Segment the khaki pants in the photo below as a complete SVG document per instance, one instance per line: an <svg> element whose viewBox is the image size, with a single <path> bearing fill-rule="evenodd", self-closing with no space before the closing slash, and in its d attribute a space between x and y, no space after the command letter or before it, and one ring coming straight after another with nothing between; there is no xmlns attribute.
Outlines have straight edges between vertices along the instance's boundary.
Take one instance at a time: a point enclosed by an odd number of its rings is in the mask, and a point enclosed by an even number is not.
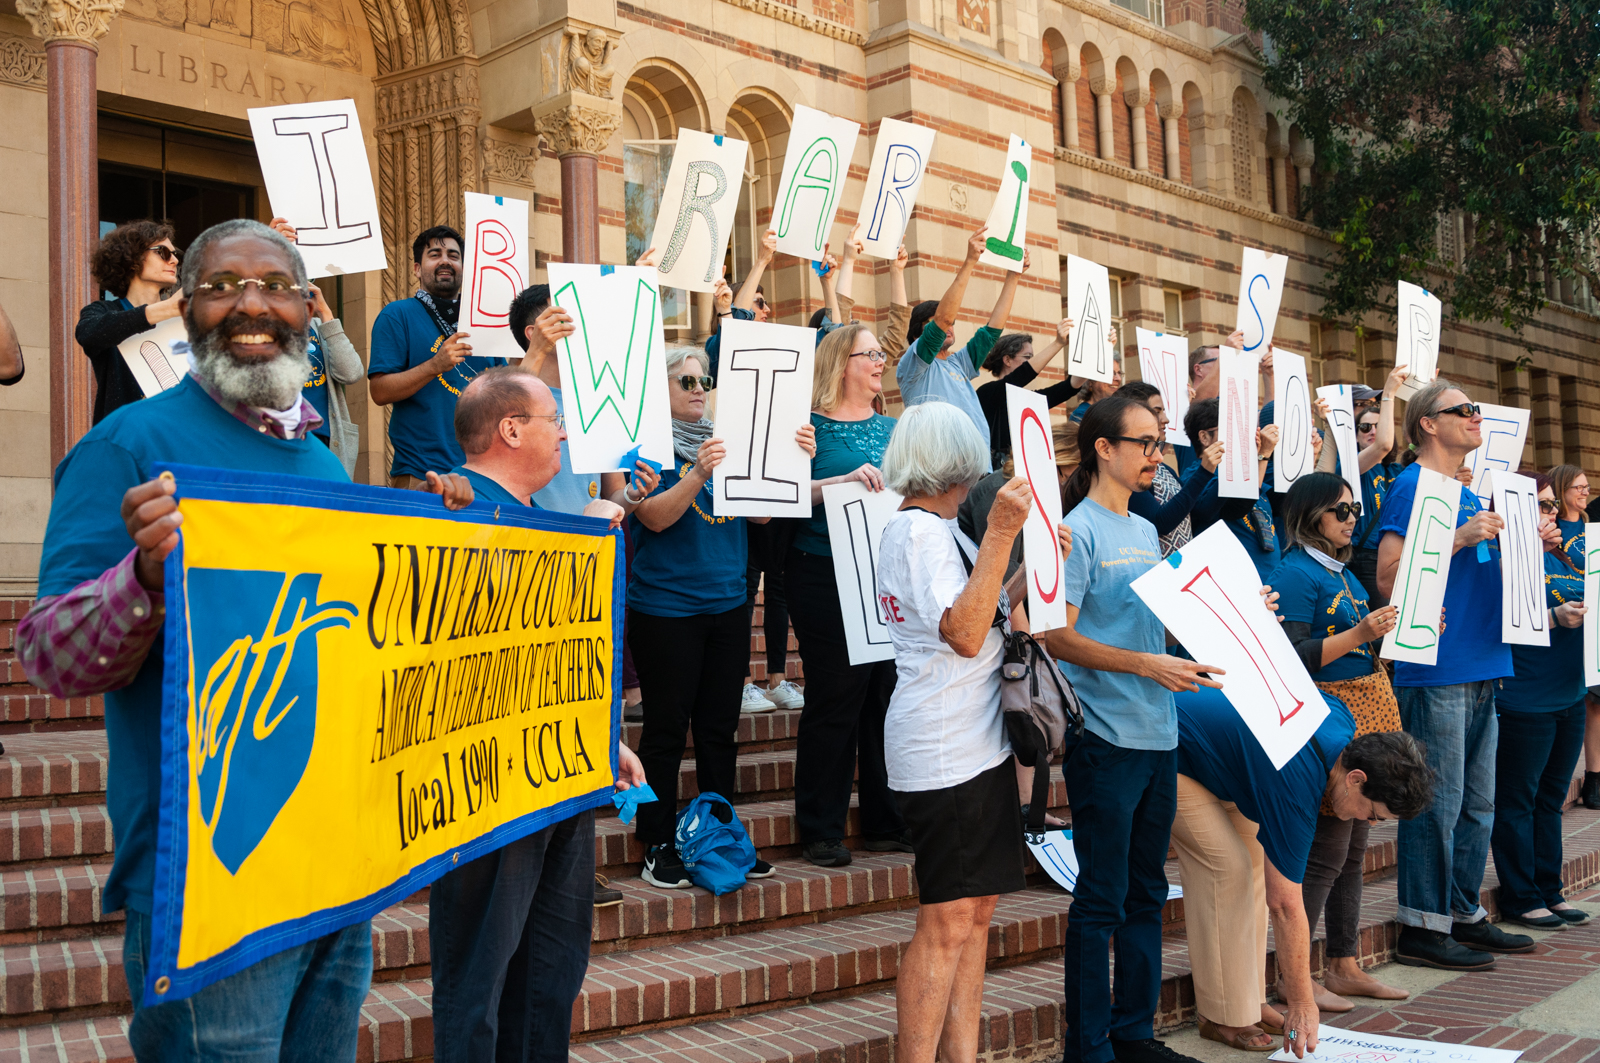
<svg viewBox="0 0 1600 1063"><path fill-rule="evenodd" d="M1223 802L1193 778L1177 775L1177 812L1171 835L1180 865L1188 944L1198 1015L1224 1026L1244 1027L1259 1022L1264 996L1268 921L1265 891L1263 847L1256 840L1258 825L1246 819L1232 802Z"/></svg>
<svg viewBox="0 0 1600 1063"><path fill-rule="evenodd" d="M408 475L400 475L389 477L389 486L393 489L426 491L428 487L427 482L424 478L420 478Z"/></svg>

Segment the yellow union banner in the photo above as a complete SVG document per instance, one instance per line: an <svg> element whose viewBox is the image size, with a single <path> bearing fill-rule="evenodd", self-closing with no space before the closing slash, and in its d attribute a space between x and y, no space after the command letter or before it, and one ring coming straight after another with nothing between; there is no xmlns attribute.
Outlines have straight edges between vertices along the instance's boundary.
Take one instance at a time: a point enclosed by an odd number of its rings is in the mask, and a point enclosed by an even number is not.
<svg viewBox="0 0 1600 1063"><path fill-rule="evenodd" d="M173 465L183 519L181 545L167 561L162 786L151 951L145 999L163 1002L182 998L273 953L367 918L466 861L583 810L610 803L615 772L624 570L620 535L594 519L481 503L451 514L434 495Z"/></svg>

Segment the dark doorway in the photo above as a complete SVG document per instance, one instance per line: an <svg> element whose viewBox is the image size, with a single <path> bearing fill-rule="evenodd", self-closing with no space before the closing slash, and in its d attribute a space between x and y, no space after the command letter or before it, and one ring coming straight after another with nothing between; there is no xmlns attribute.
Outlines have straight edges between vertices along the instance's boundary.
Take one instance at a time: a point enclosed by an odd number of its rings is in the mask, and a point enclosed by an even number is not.
<svg viewBox="0 0 1600 1063"><path fill-rule="evenodd" d="M99 167L101 232L124 222L142 218L170 220L177 231L176 246L184 249L206 228L226 220L255 217L255 189L247 186L102 161Z"/></svg>

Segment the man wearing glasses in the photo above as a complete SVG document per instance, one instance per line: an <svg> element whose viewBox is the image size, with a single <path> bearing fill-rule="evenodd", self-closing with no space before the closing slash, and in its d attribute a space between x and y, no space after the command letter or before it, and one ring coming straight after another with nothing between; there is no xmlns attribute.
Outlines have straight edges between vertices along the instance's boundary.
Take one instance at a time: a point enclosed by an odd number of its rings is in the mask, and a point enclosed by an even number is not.
<svg viewBox="0 0 1600 1063"><path fill-rule="evenodd" d="M1489 923L1478 899L1492 830L1498 733L1493 681L1514 674L1510 648L1501 641L1501 570L1496 536L1503 524L1502 517L1482 509L1473 491L1462 489L1452 544L1436 666L1396 661L1393 680L1405 730L1427 745L1427 761L1437 774L1434 803L1426 813L1399 825L1398 921L1402 924L1396 955L1402 964L1452 970L1479 970L1494 967L1494 952L1529 952L1536 946L1530 937L1506 933ZM1386 597L1393 595L1421 467L1451 478L1469 453L1481 445L1481 413L1462 390L1440 377L1408 400L1404 431L1416 448L1417 461L1394 479L1380 512L1377 576L1378 590Z"/></svg>
<svg viewBox="0 0 1600 1063"><path fill-rule="evenodd" d="M290 1058L353 1059L371 968L370 921L364 921L271 956L180 1001L165 1003L144 996L150 937L159 799L163 678L164 561L177 544L181 524L172 477L152 478L156 462L199 463L235 470L289 474L346 483L345 469L329 449L309 435L320 419L301 393L311 364L306 354L313 302L303 260L289 243L258 221L236 220L215 226L198 236L182 266L180 310L192 349L192 369L176 386L114 412L81 439L56 470L56 490L43 547L37 604L17 627L17 652L31 681L60 698L104 694L109 757L108 804L117 845L102 901L105 912L127 909L123 959L134 1011L127 1034L137 1059L162 1062L232 1059ZM427 471L427 483L454 510L472 502L471 486L458 476Z"/></svg>

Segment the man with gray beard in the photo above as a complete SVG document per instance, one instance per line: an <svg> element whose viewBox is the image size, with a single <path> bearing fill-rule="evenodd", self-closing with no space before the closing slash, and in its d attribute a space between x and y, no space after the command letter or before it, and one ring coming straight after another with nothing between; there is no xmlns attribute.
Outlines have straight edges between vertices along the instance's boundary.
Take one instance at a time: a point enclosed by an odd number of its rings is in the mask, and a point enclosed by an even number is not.
<svg viewBox="0 0 1600 1063"><path fill-rule="evenodd" d="M16 632L17 653L32 681L60 698L104 694L109 758L107 801L118 846L101 901L106 912L127 909L123 962L134 1009L128 1035L137 1059L170 1062L221 1058L252 1062L355 1059L360 1010L372 973L369 920L271 956L170 1005L146 995L161 775L163 568L181 527L173 479L151 477L159 461L349 481L338 458L308 433L320 420L301 392L308 372L307 331L313 304L303 263L296 249L262 223L238 219L209 228L192 243L180 274L183 313L194 357L193 369L176 387L113 412L86 434L59 465L39 575L39 598ZM459 475L427 473L428 484L457 510L473 500L470 485Z"/></svg>

